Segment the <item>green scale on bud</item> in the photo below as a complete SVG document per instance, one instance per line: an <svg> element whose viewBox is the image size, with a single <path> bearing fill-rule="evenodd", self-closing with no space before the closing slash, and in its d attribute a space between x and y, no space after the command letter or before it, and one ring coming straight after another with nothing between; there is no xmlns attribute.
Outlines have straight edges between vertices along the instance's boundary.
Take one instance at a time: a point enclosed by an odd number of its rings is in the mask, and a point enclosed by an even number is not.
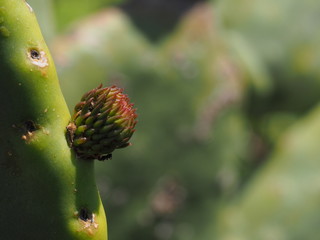
<svg viewBox="0 0 320 240"><path fill-rule="evenodd" d="M130 102L126 94L124 94L122 89L114 86L103 88L102 85L84 94L80 102L75 106L73 115L70 123L67 128L69 145L75 150L79 158L92 160L94 159L103 160L111 158L111 153L116 149L126 147L130 145L129 140L134 132L134 128L137 122L136 119L137 117L136 110Z"/></svg>

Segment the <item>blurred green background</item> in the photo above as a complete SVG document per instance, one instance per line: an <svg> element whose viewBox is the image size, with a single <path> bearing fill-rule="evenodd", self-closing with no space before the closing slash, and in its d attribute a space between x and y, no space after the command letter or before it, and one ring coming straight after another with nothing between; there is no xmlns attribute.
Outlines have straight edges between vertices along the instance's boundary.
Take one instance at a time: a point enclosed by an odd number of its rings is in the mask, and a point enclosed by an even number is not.
<svg viewBox="0 0 320 240"><path fill-rule="evenodd" d="M84 93L102 83L106 86L114 84L123 87L135 104L139 116L137 130L132 139L133 146L123 150L117 150L113 155L113 160L96 164L97 180L108 218L109 239L114 240L283 240L314 240L320 237L320 125L320 35L319 31L320 5L319 0L217 0L213 1L171 0L29 0L35 11L56 63L62 89L71 111L74 105Z"/></svg>

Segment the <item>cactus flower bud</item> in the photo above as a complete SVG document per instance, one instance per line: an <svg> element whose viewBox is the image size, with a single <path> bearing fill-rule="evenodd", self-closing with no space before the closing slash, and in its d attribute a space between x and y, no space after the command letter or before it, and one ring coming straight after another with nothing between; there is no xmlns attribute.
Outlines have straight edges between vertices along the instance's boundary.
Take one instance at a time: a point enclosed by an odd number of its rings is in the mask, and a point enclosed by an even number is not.
<svg viewBox="0 0 320 240"><path fill-rule="evenodd" d="M100 86L84 94L80 102L75 106L73 115L70 123L67 128L67 133L69 144L76 152L79 157L85 159L93 159L104 160L110 158L112 153L115 149L122 148L130 145L129 140L134 132L134 128L137 122L136 119L137 115L133 106L129 101L129 99L120 88L114 86L103 88L101 84Z"/></svg>

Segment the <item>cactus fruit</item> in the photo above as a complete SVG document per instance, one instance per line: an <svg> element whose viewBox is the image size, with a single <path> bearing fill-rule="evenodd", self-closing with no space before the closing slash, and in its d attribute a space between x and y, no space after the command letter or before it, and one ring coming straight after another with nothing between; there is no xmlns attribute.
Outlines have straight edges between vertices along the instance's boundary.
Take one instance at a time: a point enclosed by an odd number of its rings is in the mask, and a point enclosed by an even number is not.
<svg viewBox="0 0 320 240"><path fill-rule="evenodd" d="M90 239L107 239L107 228L105 214L96 185L94 175L94 162L79 158L79 153L86 156L85 149L77 146L79 127L75 132L74 140L71 149L66 138L66 130L71 118L60 88L54 64L41 33L33 9L23 0L0 0L0 100L3 104L0 114L1 123L0 128L1 133L0 144L0 209L1 213L0 224L1 239L7 240L24 239L77 239L81 240ZM112 105L109 115L121 116L120 119L107 118L114 128L114 132L119 131L120 137L112 136L113 145L106 151L90 153L87 156L102 158L103 154L108 153L115 148L126 146L128 139L132 134L135 121L135 114L131 104L127 104L127 97L115 88L111 88L108 95L102 95L98 99L102 101L110 100ZM105 92L103 88L97 88L90 93ZM79 118L72 117L76 125L80 122ZM101 111L106 109L104 104Z"/></svg>
<svg viewBox="0 0 320 240"><path fill-rule="evenodd" d="M74 110L74 114L71 123L67 126L70 146L74 148L79 158L104 160L110 158L113 151L118 148L123 148L131 145L128 142L132 135L136 124L136 114L132 104L130 104L127 95L123 94L121 89L114 86L105 88L103 88L101 84L99 87L88 92L82 97L81 102L77 104Z"/></svg>

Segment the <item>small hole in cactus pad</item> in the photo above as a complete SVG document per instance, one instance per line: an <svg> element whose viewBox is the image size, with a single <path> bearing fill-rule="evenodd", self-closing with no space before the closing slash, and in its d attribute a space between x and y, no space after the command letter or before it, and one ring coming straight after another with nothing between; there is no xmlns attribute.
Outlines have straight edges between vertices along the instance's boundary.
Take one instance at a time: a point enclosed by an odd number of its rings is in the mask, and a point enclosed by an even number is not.
<svg viewBox="0 0 320 240"><path fill-rule="evenodd" d="M36 48L30 48L27 53L28 57L31 61L31 63L41 68L47 67L49 65L47 57L45 52Z"/></svg>
<svg viewBox="0 0 320 240"><path fill-rule="evenodd" d="M24 124L26 131L31 133L32 132L33 132L39 129L39 127L37 127L35 123L31 120L27 120L29 121L25 121Z"/></svg>
<svg viewBox="0 0 320 240"><path fill-rule="evenodd" d="M79 216L80 219L86 222L88 221L92 222L93 220L93 216L91 212L89 212L89 210L85 208L81 208L83 209L80 209Z"/></svg>
<svg viewBox="0 0 320 240"><path fill-rule="evenodd" d="M37 59L38 61L41 57L40 52L39 51L35 49L31 49L30 51L30 55L32 59Z"/></svg>

